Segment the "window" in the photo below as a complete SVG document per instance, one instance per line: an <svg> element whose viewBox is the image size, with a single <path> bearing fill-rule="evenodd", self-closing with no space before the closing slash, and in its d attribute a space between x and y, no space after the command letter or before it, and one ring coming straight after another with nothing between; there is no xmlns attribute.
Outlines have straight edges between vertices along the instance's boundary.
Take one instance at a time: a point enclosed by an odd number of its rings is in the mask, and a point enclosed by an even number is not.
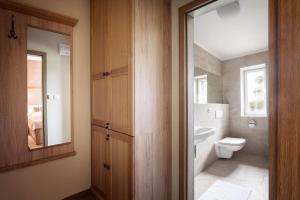
<svg viewBox="0 0 300 200"><path fill-rule="evenodd" d="M266 117L267 115L267 91L266 87L267 83L266 78L266 69L265 64L261 64L259 65L251 66L242 68L240 69L241 81L241 116L249 117Z"/></svg>
<svg viewBox="0 0 300 200"><path fill-rule="evenodd" d="M194 103L203 104L207 104L207 75L202 75L194 78Z"/></svg>

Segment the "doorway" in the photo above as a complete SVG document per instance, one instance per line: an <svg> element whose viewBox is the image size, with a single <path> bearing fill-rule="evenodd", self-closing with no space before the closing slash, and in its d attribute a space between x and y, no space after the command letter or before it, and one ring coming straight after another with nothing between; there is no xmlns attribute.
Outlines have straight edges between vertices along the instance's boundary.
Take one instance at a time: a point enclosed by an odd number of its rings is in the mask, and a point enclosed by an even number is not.
<svg viewBox="0 0 300 200"><path fill-rule="evenodd" d="M274 114L276 109L271 101L275 96L273 81L276 76L275 65L274 46L270 49L270 44L275 38L273 32L273 10L267 7L274 1L266 1L265 13L267 17L265 26L266 30L264 34L267 38L262 39L256 46L252 43L244 46L238 41L230 46L222 44L222 38L215 36L225 31L220 29L220 24L215 23L213 14L220 18L219 23L238 21L247 7L252 9L246 0L234 1L195 1L180 8L180 111L180 199L200 199L207 191L212 193L216 187L235 188L225 183L233 184L232 180L227 180L227 175L234 174L237 167L261 168L266 180L255 180L265 182L263 199L273 199L272 187L275 183L274 172L274 130L272 120L276 120ZM263 154L267 159L260 160L257 156L246 158L238 153L217 150L217 143L237 143L242 147L237 151ZM216 175L217 179L211 181L206 187L204 182L211 177L201 181L201 175L196 181L195 176L202 172ZM221 134L217 122L228 118L228 129ZM242 186L241 190L246 188L245 199L251 199L249 195L257 192ZM211 116L215 121L206 121L206 126L200 123L201 117L207 119ZM195 119L195 110L202 111L200 119ZM255 159L255 166L247 164L251 159ZM254 140L263 140L264 144L258 145ZM257 131L262 124L265 129L261 132ZM198 184L203 187L200 192L196 190ZM227 169L222 171L217 167L221 165ZM253 36L256 30L249 32L248 36ZM215 27L214 31L209 32L208 27ZM257 173L257 171L245 171L242 173ZM235 189L242 185L236 182ZM238 40L239 32L233 38ZM238 6L240 10L236 11L234 6ZM247 16L253 21L253 16ZM238 131L244 131L239 136ZM241 38L246 38L243 33ZM232 25L231 29L237 28ZM231 86L229 82L237 87ZM255 94L254 97L248 94ZM195 55L199 55L197 60ZM222 73L226 73L225 78ZM236 79L236 84L232 80ZM265 137L261 139L263 133ZM199 133L195 134L197 129Z"/></svg>

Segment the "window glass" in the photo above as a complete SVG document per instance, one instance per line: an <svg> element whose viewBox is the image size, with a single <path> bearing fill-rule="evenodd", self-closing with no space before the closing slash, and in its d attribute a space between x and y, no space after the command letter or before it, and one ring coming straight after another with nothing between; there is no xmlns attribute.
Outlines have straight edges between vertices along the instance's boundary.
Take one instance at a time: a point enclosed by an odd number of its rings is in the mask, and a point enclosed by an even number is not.
<svg viewBox="0 0 300 200"><path fill-rule="evenodd" d="M242 116L266 116L267 114L267 102L266 79L266 75L265 64L261 65L253 66L242 68L241 69L241 92L242 96L241 100Z"/></svg>

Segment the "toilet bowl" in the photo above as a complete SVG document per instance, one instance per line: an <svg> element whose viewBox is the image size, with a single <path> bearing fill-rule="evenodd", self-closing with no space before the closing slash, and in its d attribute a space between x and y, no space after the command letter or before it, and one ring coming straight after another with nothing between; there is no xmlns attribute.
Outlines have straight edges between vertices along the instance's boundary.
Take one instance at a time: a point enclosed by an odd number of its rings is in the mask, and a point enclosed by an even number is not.
<svg viewBox="0 0 300 200"><path fill-rule="evenodd" d="M234 152L241 150L244 146L246 142L246 140L242 138L233 138L227 137L223 139L216 142L215 143L215 147L216 153L218 158L225 158L229 159L232 158Z"/></svg>

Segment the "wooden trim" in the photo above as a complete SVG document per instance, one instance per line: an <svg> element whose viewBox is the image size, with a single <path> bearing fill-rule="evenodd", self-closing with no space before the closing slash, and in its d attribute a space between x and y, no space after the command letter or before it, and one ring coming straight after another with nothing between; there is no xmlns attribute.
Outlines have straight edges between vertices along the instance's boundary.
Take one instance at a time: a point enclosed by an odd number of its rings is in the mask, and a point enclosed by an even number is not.
<svg viewBox="0 0 300 200"><path fill-rule="evenodd" d="M186 26L187 18L187 14L192 11L216 1L217 0L195 0L179 8L179 81L179 138L180 142L179 147L179 196L180 200L187 200L187 187L188 189L187 176L188 163L187 156L187 84L187 54L186 46L187 24ZM269 0L269 57L269 129L269 200L276 200L276 170L277 148L276 150L277 142L277 128L278 100L277 102L278 94L278 62L277 58L278 52L278 36L277 34L278 18L277 8L278 4L278 0Z"/></svg>
<svg viewBox="0 0 300 200"><path fill-rule="evenodd" d="M56 160L68 157L75 156L76 154L76 152L74 151L72 152L71 152L63 154L40 159L27 162L13 165L12 166L2 167L0 169L0 173L12 170L23 168L31 166L38 164L46 163L47 162Z"/></svg>
<svg viewBox="0 0 300 200"><path fill-rule="evenodd" d="M93 119L92 120L92 125L99 126L103 128L107 127L106 126L106 122L101 120Z"/></svg>
<svg viewBox="0 0 300 200"><path fill-rule="evenodd" d="M27 15L33 16L42 19L51 21L70 26L74 27L78 22L78 19L77 19L59 14L43 9L33 7L27 4L19 3L14 2L5 0L0 0L0 8L17 12Z"/></svg>
<svg viewBox="0 0 300 200"><path fill-rule="evenodd" d="M64 35L69 38L70 52L70 92L69 90L70 96L70 122L71 128L70 130L71 140L72 141L59 144L47 146L41 148L33 149L34 150L48 149L54 147L61 147L69 145L73 145L74 147L74 118L73 114L74 110L74 99L73 84L74 86L73 79L73 28L64 24L54 22L46 20L42 18L38 18L34 16L29 16L27 22L27 27L31 27L39 29Z"/></svg>
<svg viewBox="0 0 300 200"><path fill-rule="evenodd" d="M278 24L278 0L269 0L269 105L269 164L269 200L277 200L277 192L276 188L277 182L277 155L278 125L278 87L279 81L278 76L279 78L278 59L278 32L277 28Z"/></svg>
<svg viewBox="0 0 300 200"><path fill-rule="evenodd" d="M104 199L101 195L100 193L102 192L97 189L98 188L91 187L90 189L92 193L95 197L96 199L100 200L104 200Z"/></svg>
<svg viewBox="0 0 300 200"><path fill-rule="evenodd" d="M7 160L1 159L1 163L0 172L6 171L29 166L46 162L53 160L76 155L74 148L74 119L73 112L74 108L73 87L73 28L70 26L39 18L32 16L26 16L16 12L15 15L18 22L15 27L19 29L18 42L15 43L20 46L14 45L13 52L10 48L8 56L14 53L18 56L16 61L12 59L6 59L9 61L13 61L10 67L14 67L22 65L20 73L18 73L20 81L18 83L19 89L22 89L19 97L22 102L19 101L21 113L20 118L24 119L20 125L18 130L13 132L17 138L22 137L14 141L14 146L10 145L9 148L4 148L5 151L2 151ZM62 33L69 36L70 40L71 55L70 56L70 104L71 142L50 146L33 150L29 150L28 145L27 131L28 127L27 118L27 90L26 81L27 77L25 69L26 69L26 56L27 48L26 44L27 38L27 26L32 26L58 33ZM12 12L1 9L1 5L7 4L0 0L0 4L1 14L4 13L1 17L5 17ZM16 150L16 151L13 157L11 153L12 150ZM9 128L13 129L14 125ZM7 43L3 44L7 46ZM12 78L7 80L13 80ZM12 116L12 120L15 120Z"/></svg>
<svg viewBox="0 0 300 200"><path fill-rule="evenodd" d="M87 189L89 190L85 190L81 192L77 193L63 199L64 200L80 200L85 198L83 197L91 196L95 197L96 200L96 198L91 190L92 189Z"/></svg>
<svg viewBox="0 0 300 200"><path fill-rule="evenodd" d="M186 71L186 67L185 63L186 59L186 49L184 48L186 45L186 16L185 9L181 8L179 11L179 142L180 140L179 149L179 200L183 200L187 198L187 161L187 153L186 144L187 140L186 133L186 113L187 115L186 106Z"/></svg>
<svg viewBox="0 0 300 200"><path fill-rule="evenodd" d="M31 150L28 146L28 151L32 152L33 151L37 151L43 149L47 149L55 147L63 147L63 146L72 144L72 142L68 142L64 143L56 144L53 145L36 148L32 149Z"/></svg>
<svg viewBox="0 0 300 200"><path fill-rule="evenodd" d="M126 66L122 67L119 67L121 68L111 70L111 76L112 76L115 77L113 76L127 75L128 73L128 67Z"/></svg>
<svg viewBox="0 0 300 200"><path fill-rule="evenodd" d="M102 73L97 73L99 74L92 75L91 83L94 79L95 80L105 79L105 75ZM91 84L92 86L92 83Z"/></svg>

